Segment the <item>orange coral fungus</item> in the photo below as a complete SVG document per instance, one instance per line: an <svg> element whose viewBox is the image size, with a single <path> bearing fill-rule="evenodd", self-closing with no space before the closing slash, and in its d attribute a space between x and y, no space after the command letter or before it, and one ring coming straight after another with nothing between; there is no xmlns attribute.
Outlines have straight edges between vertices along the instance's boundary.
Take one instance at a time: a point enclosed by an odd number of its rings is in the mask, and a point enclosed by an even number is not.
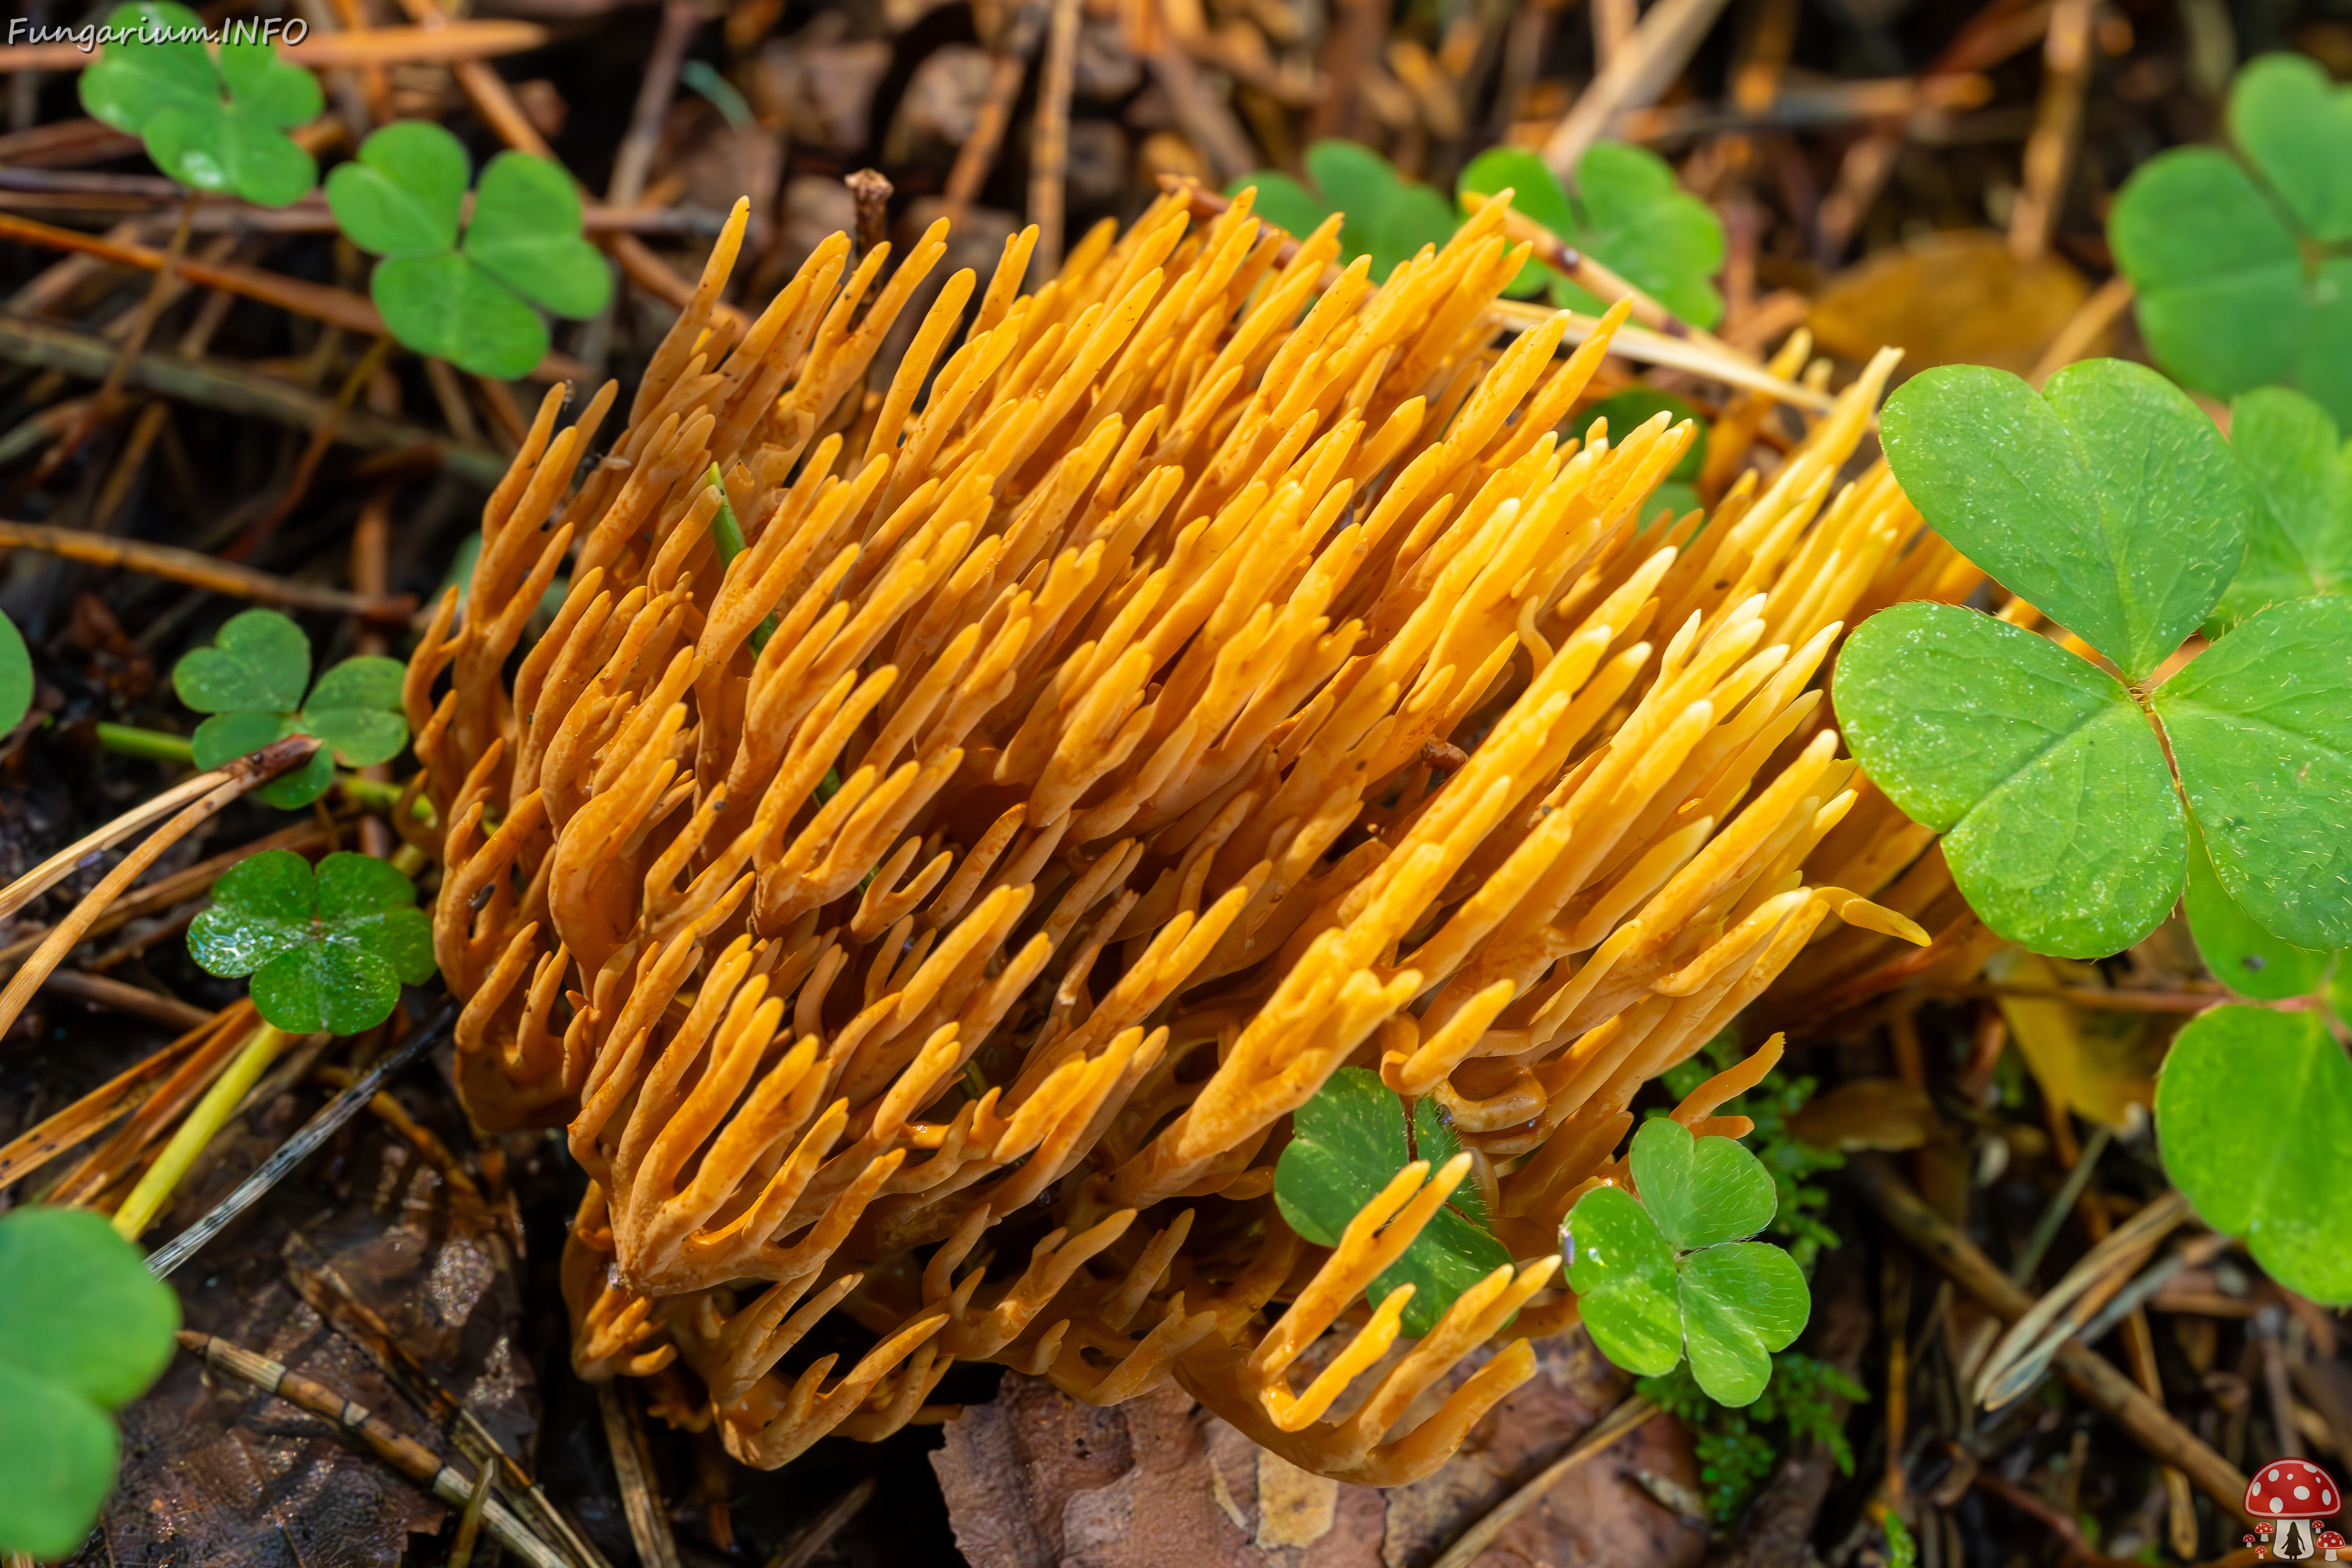
<svg viewBox="0 0 2352 1568"><path fill-rule="evenodd" d="M1487 308L1522 263L1496 204L1374 288L1362 260L1336 272L1337 217L1284 254L1243 198L1205 225L1165 200L1121 236L1097 228L1034 293L1020 293L1035 231L1013 239L987 286L964 270L940 288L886 387L867 369L947 247L938 225L895 271L836 235L740 335L716 309L744 228L740 207L606 454L584 468L614 389L559 432L552 395L488 506L469 596L445 600L408 673L407 706L445 837L436 934L444 974L462 998L461 1091L486 1127L561 1126L593 1180L564 1268L583 1375L660 1375L674 1419L718 1423L731 1453L772 1467L831 1430L876 1438L908 1421L956 1358L1014 1365L1102 1404L1174 1380L1267 1447L1323 1475L1384 1486L1424 1475L1535 1363L1523 1339L1574 1321L1552 1254L1559 1219L1623 1142L1636 1089L1715 1035L1789 966L1832 913L1864 931L1925 940L1912 921L1868 901L1921 847L1895 815L1852 823L1858 786L1814 683L1843 625L1898 598L1964 595L1978 574L1922 528L1883 467L1836 489L1890 364L1875 363L1770 478L1744 477L1708 519L1640 527L1640 503L1695 438L1689 425L1560 434L1620 320L1560 358L1566 317L1500 341ZM1469 1150L1436 1173L1409 1165L1328 1251L1292 1234L1269 1194L1289 1114L1350 1061L1445 1106ZM1463 1180L1476 1180L1513 1256L1402 1354L1394 1309L1351 1305ZM847 1313L876 1342L852 1368L774 1369L825 1312ZM1499 1334L1517 1338L1407 1429L1397 1423L1467 1352ZM1343 1317L1358 1337L1300 1391L1291 1365ZM527 619L569 554L569 593L506 680ZM747 547L721 560L714 462Z"/></svg>

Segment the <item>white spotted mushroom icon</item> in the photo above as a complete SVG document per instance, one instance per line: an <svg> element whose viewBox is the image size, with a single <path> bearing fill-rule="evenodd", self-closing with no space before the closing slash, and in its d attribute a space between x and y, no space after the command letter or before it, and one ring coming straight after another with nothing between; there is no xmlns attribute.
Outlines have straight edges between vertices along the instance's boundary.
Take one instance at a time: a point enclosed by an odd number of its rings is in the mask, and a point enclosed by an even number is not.
<svg viewBox="0 0 2352 1568"><path fill-rule="evenodd" d="M2343 1499L2332 1477L2316 1466L2302 1459L2280 1458L2260 1468L2250 1481L2244 1501L2244 1512L2273 1526L2267 1554L2279 1561L2305 1561L2319 1556L2319 1531L2315 1522L2338 1513Z"/></svg>

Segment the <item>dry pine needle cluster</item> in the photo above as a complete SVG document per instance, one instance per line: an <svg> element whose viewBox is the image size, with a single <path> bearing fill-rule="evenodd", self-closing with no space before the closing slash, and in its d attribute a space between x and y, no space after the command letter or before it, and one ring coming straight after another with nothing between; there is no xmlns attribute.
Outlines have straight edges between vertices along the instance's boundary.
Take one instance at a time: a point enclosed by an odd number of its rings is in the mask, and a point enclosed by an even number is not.
<svg viewBox="0 0 2352 1568"><path fill-rule="evenodd" d="M1883 467L1836 488L1891 363L1876 363L1771 476L1735 483L1711 514L1641 526L1641 503L1694 438L1690 426L1567 431L1623 308L1563 358L1566 316L1508 338L1489 310L1522 262L1497 203L1374 288L1364 260L1336 269L1338 217L1296 243L1234 205L1210 219L1166 197L1121 236L1104 225L1034 294L1018 294L1035 231L1015 237L986 286L969 269L940 285L887 388L867 368L947 249L940 224L898 267L835 235L748 326L718 306L744 227L740 206L604 456L576 479L615 400L609 384L563 429L552 394L483 515L484 548L466 599L446 598L409 668L405 701L438 823L437 959L459 997L461 1093L485 1128L561 1127L593 1181L563 1268L581 1374L654 1378L660 1411L772 1468L829 1432L875 1439L910 1420L956 1358L1000 1362L1104 1405L1173 1381L1267 1447L1326 1477L1387 1486L1425 1475L1536 1364L1525 1340L1575 1321L1554 1254L1562 1215L1616 1161L1638 1089L1705 1043L1801 958L1820 989L1865 974L1958 908L1935 850L1842 759L1818 679L1841 628L1898 599L1964 597L1979 574L1924 529ZM1290 1232L1269 1191L1292 1111L1349 1063L1444 1105L1472 1153L1402 1172L1329 1251ZM1477 1182L1513 1256L1414 1344L1359 1299L1461 1182ZM845 1313L874 1343L854 1365L778 1366L824 1313ZM1712 1112L1771 1065L1770 1046L1696 1093L1675 1114L1702 1131L1745 1131ZM569 570L561 613L514 661L544 589ZM714 462L748 547L721 561Z"/></svg>

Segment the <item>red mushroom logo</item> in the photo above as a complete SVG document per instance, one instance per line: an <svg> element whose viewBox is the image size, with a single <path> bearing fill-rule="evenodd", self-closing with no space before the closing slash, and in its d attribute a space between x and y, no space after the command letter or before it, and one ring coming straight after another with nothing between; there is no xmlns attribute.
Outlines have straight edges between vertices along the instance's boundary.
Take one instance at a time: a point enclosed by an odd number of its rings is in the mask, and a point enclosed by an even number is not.
<svg viewBox="0 0 2352 1568"><path fill-rule="evenodd" d="M2316 1558L2325 1545L2332 1560L2338 1540L2323 1542L2315 1522L2337 1513L2340 1504L2339 1489L2327 1473L2306 1460L2280 1459L2263 1468L2250 1481L2243 1506L2246 1512L2269 1525L2266 1555L2281 1561L2304 1561Z"/></svg>

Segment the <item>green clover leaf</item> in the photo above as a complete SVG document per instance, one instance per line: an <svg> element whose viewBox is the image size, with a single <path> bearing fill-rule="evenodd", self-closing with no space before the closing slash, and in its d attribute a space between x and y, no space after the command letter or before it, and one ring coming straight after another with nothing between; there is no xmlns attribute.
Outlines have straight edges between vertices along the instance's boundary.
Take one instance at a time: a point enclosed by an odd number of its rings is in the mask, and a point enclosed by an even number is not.
<svg viewBox="0 0 2352 1568"><path fill-rule="evenodd" d="M2239 994L2263 1000L2280 1000L2310 994L2319 987L2334 954L2303 949L2272 936L2230 897L2214 870L2201 834L2191 824L2188 879L2181 902L2195 945L2211 974Z"/></svg>
<svg viewBox="0 0 2352 1568"><path fill-rule="evenodd" d="M325 742L303 768L257 791L257 798L289 810L309 805L331 784L336 762L359 768L392 760L407 742L407 727L400 699L405 667L383 656L357 656L328 669L303 701L311 660L308 638L291 620L274 610L244 611L223 626L213 647L191 651L174 667L172 679L184 704L209 715L191 738L195 763L213 769L290 734L312 734Z"/></svg>
<svg viewBox="0 0 2352 1568"><path fill-rule="evenodd" d="M2166 1171L2202 1217L2218 1230L2244 1238L2254 1259L2281 1285L2329 1306L2352 1302L2352 1152L2341 1135L2352 1114L2352 1066L2316 1015L2224 1005L2197 1016L2178 1035L2158 1077L2155 1117Z"/></svg>
<svg viewBox="0 0 2352 1568"><path fill-rule="evenodd" d="M2169 150L2143 163L2124 184L2110 216L2109 236L2119 268L2136 286L2140 329L2160 363L2189 385L2226 397L2271 382L2293 384L2318 400L2338 422L2352 420L2352 188L2341 176L2352 154L2352 89L2336 88L2315 60L2281 53L2250 62L2233 83L2226 117L2230 146Z"/></svg>
<svg viewBox="0 0 2352 1568"><path fill-rule="evenodd" d="M1728 1407L1752 1404L1770 1381L1773 1353L1791 1344L1809 1319L1810 1297L1802 1272L1785 1250L1744 1239L1772 1222L1778 1202L1772 1177L1754 1156L1731 1138L1696 1137L1669 1117L1648 1121L1634 1137L1629 1160L1641 1199L1618 1187L1597 1187L1580 1198L1562 1229L1570 1258L1570 1277L1589 1333L1611 1362L1639 1375L1656 1376L1671 1371L1687 1354L1693 1377L1708 1395Z"/></svg>
<svg viewBox="0 0 2352 1568"><path fill-rule="evenodd" d="M2144 367L2106 359L2079 363L2057 374L2039 395L2016 375L1982 366L1947 366L1922 373L1889 399L1881 422L1887 456L1906 492L1939 533L2007 587L2082 637L2134 681L2144 679L2200 625L2240 568L2250 508L2233 456L2210 422L2179 389Z"/></svg>
<svg viewBox="0 0 2352 1568"><path fill-rule="evenodd" d="M142 1394L169 1363L180 1321L178 1299L148 1273L138 1249L118 1237L101 1216L81 1210L29 1205L0 1216L0 1549L46 1559L63 1559L82 1543L113 1483L120 1439L109 1414Z"/></svg>
<svg viewBox="0 0 2352 1568"><path fill-rule="evenodd" d="M1722 320L1724 301L1710 281L1725 262L1726 242L1719 222L1706 203L1678 187L1672 166L1648 150L1603 141L1588 151L1578 166L1574 192L1566 191L1539 156L1526 148L1495 147L1471 161L1456 182L1458 194L1487 196L1510 187L1515 208L1636 285L1686 323L1710 329ZM1604 307L1593 295L1550 268L1530 261L1509 291L1530 294L1543 286L1559 307L1598 315Z"/></svg>
<svg viewBox="0 0 2352 1568"><path fill-rule="evenodd" d="M1874 779L1912 818L1946 835L1943 849L1963 896L1997 935L2061 957L2105 957L2144 937L2173 908L2189 879L2192 816L2221 890L2273 939L2311 951L2352 946L2352 597L2304 597L2258 609L2152 692L2146 682L2236 582L2254 507L2233 455L2185 397L2146 369L2095 361L2063 371L2039 397L2014 376L1974 366L1926 372L1890 399L1883 421L1887 458L1928 522L2002 583L2068 626L2122 673L2123 680L2048 640L1966 609L1919 602L1895 606L1859 627L1839 658L1833 699L1845 738Z"/></svg>
<svg viewBox="0 0 2352 1568"><path fill-rule="evenodd" d="M474 218L459 240L468 160L455 136L433 123L418 121L385 126L362 142L356 159L333 170L327 180L328 201L347 237L381 258L372 276L371 295L394 337L408 347L479 374L509 379L529 373L548 353L549 332L533 302L561 316L582 320L603 310L610 296L611 278L600 253L581 236L582 206L570 177L553 163L515 152L501 153L485 167L475 194Z"/></svg>
<svg viewBox="0 0 2352 1568"><path fill-rule="evenodd" d="M1402 1100L1369 1069L1342 1068L1295 1114L1293 1137L1277 1162L1274 1194L1284 1218L1299 1236L1318 1246L1335 1247L1360 1208L1416 1157L1429 1161L1433 1171L1460 1151L1460 1143L1433 1100L1417 1101L1409 1126ZM1376 1301L1402 1284L1416 1287L1402 1313L1403 1332L1415 1338L1427 1334L1465 1290L1514 1259L1489 1232L1483 1202L1466 1182L1432 1219L1398 1260L1374 1280L1367 1298Z"/></svg>
<svg viewBox="0 0 2352 1568"><path fill-rule="evenodd" d="M1403 180L1381 154L1352 142L1328 139L1311 145L1303 158L1311 186L1275 171L1260 171L1234 181L1228 194L1256 186L1255 215L1296 236L1307 235L1335 211L1345 215L1339 237L1343 264L1360 255L1371 256L1370 277L1377 284L1426 245L1443 246L1459 225L1444 198L1431 186Z"/></svg>
<svg viewBox="0 0 2352 1568"><path fill-rule="evenodd" d="M2352 591L2352 455L2346 451L2336 422L2316 402L2284 388L2268 387L2247 393L2233 402L2230 439L2252 500L2244 561L2207 626L2209 635L2219 636L2264 606L2292 598Z"/></svg>
<svg viewBox="0 0 2352 1568"><path fill-rule="evenodd" d="M401 984L420 984L436 973L430 916L415 907L415 889L409 879L387 862L348 852L328 855L316 868L292 851L276 850L256 856L226 872L213 889L213 904L191 922L189 952L206 972L227 977L252 976L251 998L268 1023L290 1033L356 1034L383 1021L397 1002Z"/></svg>
<svg viewBox="0 0 2352 1568"><path fill-rule="evenodd" d="M115 29L158 36L110 42L100 58L83 70L78 86L82 105L94 118L118 130L142 137L154 163L173 179L198 191L233 194L262 205L281 208L302 197L316 183L316 160L283 133L320 115L322 93L312 73L280 60L268 42L226 43L214 54L194 37L165 40L164 31L204 26L195 13L172 0L139 0L117 7L109 19Z"/></svg>
<svg viewBox="0 0 2352 1568"><path fill-rule="evenodd" d="M34 695L34 677L29 653L21 635L10 618L0 612L0 735L15 729L29 710Z"/></svg>

